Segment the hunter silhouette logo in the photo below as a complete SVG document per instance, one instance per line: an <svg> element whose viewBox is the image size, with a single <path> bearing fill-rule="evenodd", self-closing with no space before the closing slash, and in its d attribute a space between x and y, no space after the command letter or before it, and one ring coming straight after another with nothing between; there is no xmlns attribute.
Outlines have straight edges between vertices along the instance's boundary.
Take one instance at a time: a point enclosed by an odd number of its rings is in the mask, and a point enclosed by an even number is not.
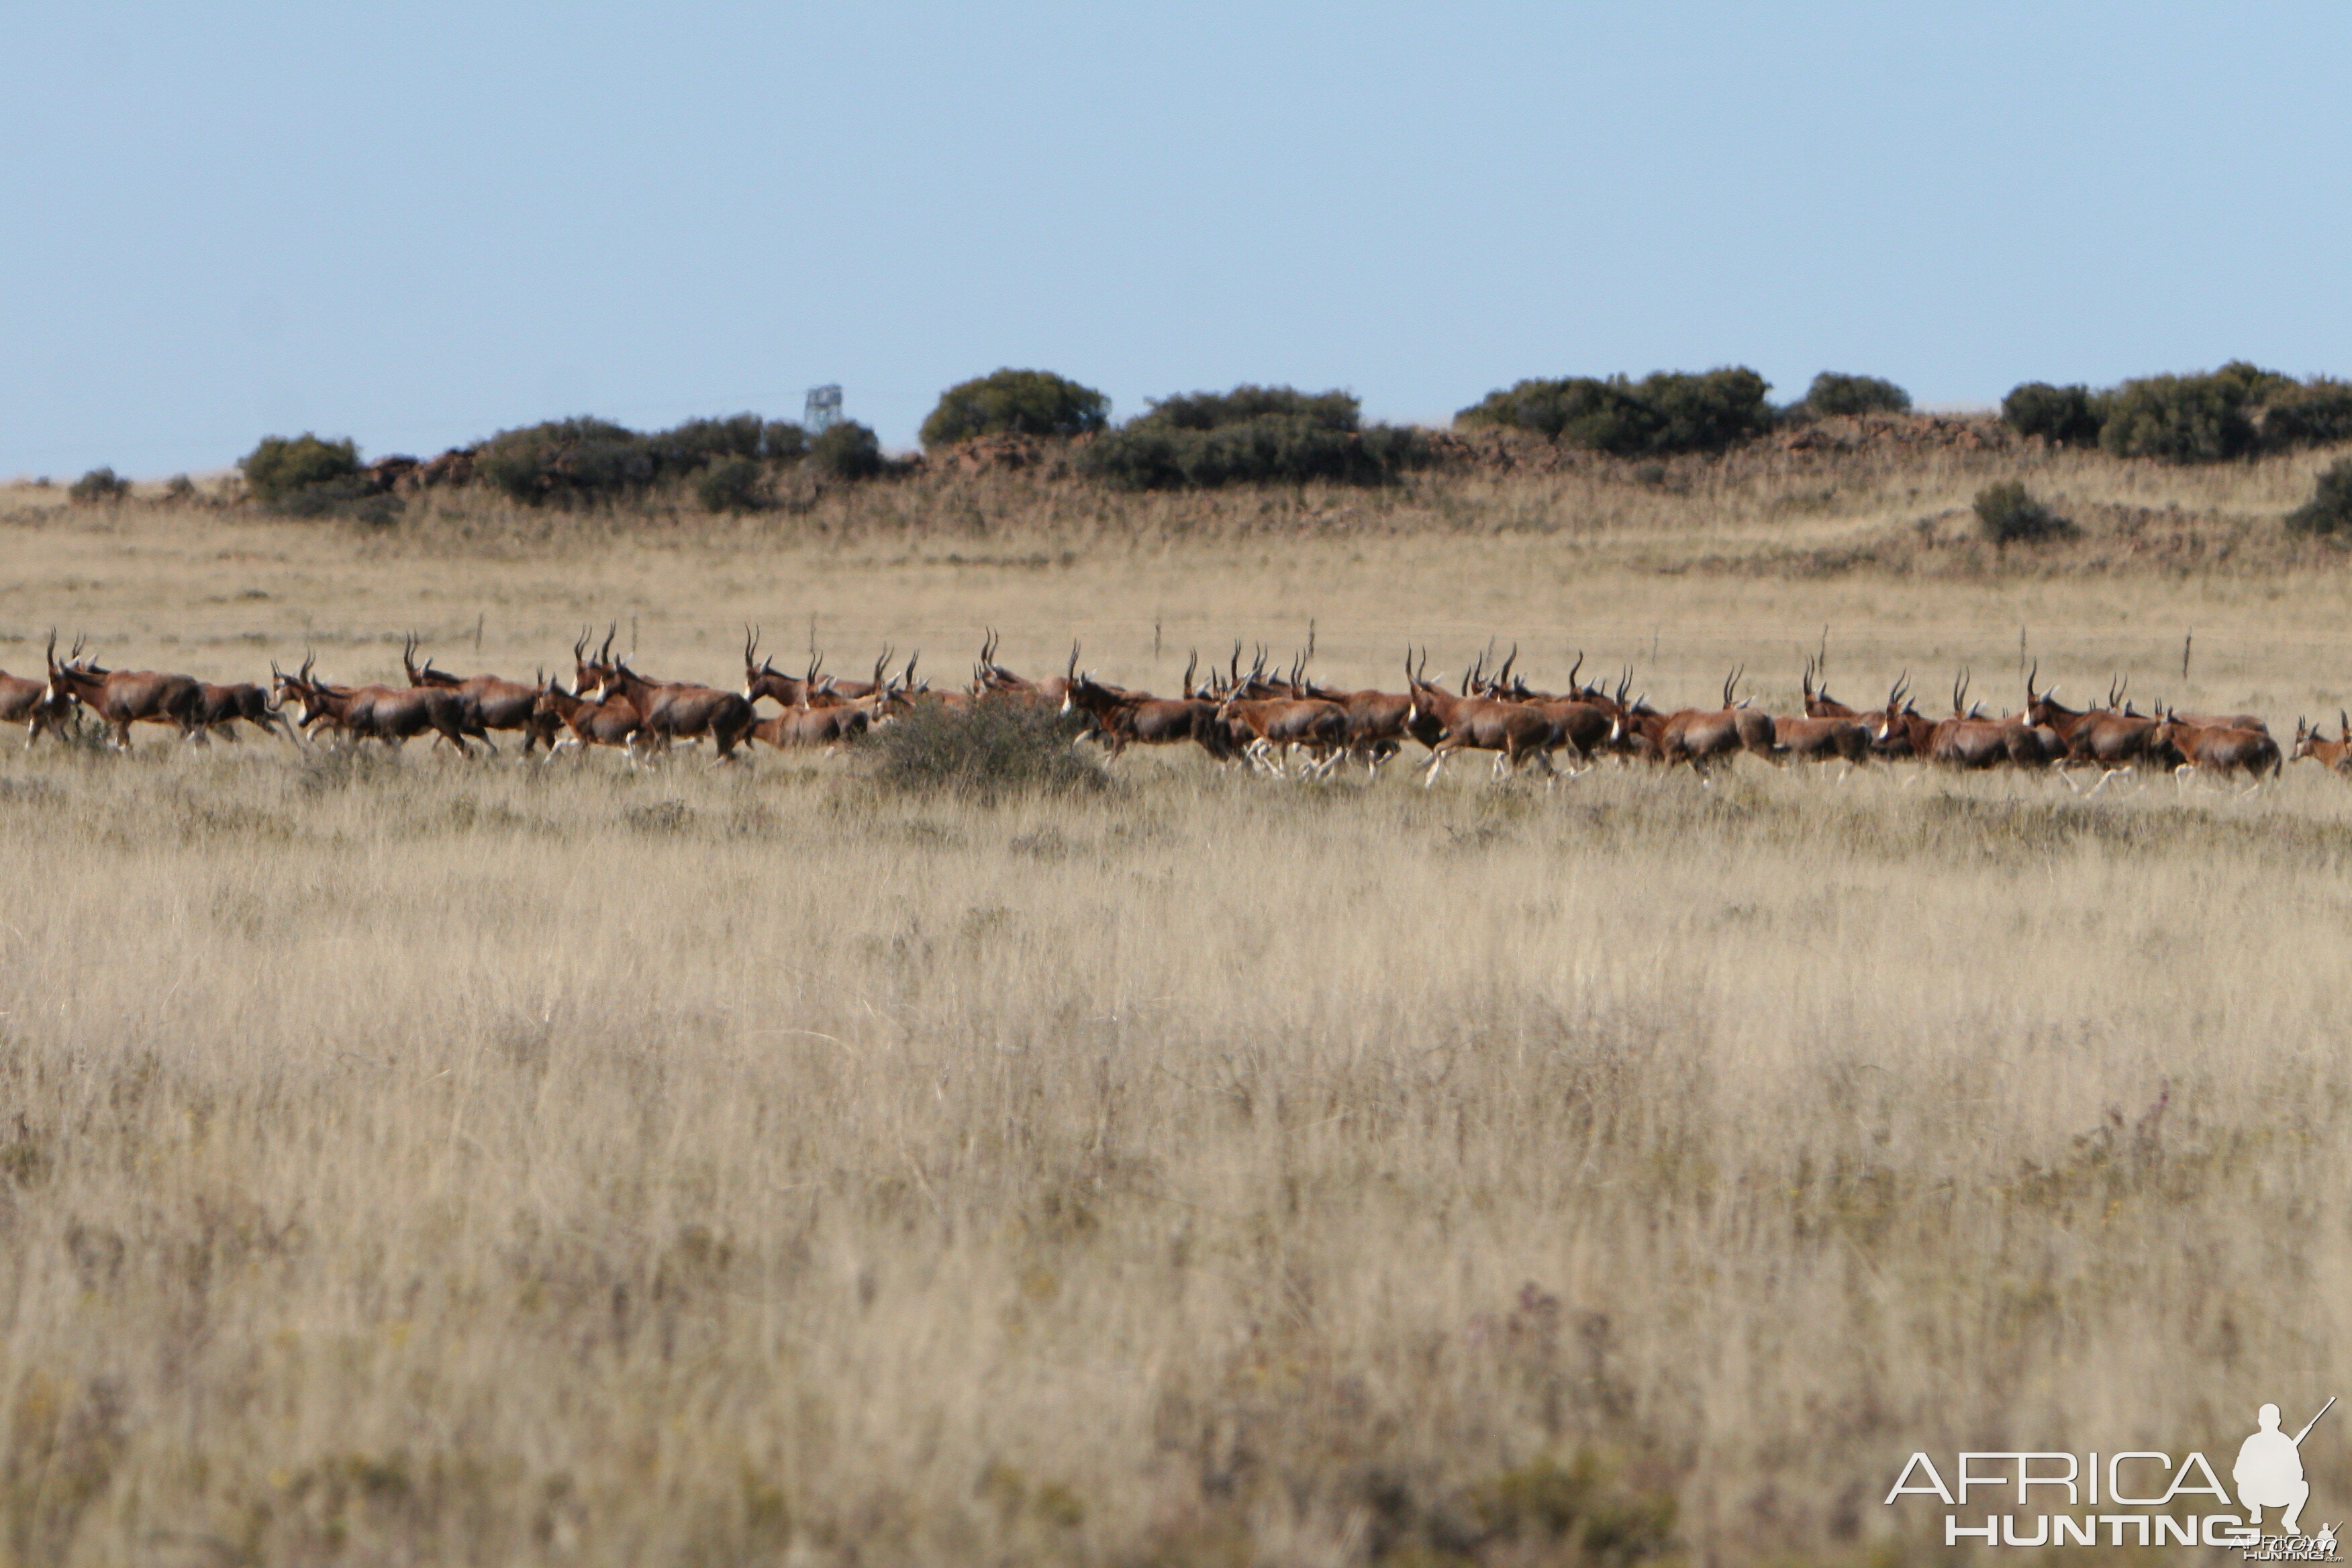
<svg viewBox="0 0 2352 1568"><path fill-rule="evenodd" d="M2334 1396L2291 1439L2280 1430L2281 1413L2276 1404L2263 1404L2257 1414L2258 1429L2243 1442L2231 1475L2249 1525L2260 1526L2263 1508L2283 1509L2280 1524L2286 1535L2300 1535L2298 1517L2309 1496L2309 1486L2304 1476L2300 1444L2336 1401Z"/></svg>
<svg viewBox="0 0 2352 1568"><path fill-rule="evenodd" d="M1913 1452L1884 1500L1891 1508L1907 1497L1933 1498L1944 1505L1943 1535L1946 1547L2029 1548L2075 1546L2119 1548L2216 1547L2237 1551L2249 1562L2337 1562L2338 1525L2324 1524L2306 1535L2300 1519L2312 1496L2304 1461L2303 1444L2337 1402L2332 1395L2297 1431L2284 1430L2280 1406L2265 1402L2256 1413L2254 1431L2240 1445L2228 1487L2204 1453L2138 1449L1962 1451L1947 1458L1948 1470L1927 1452ZM2265 1514L2273 1515L2277 1534L2263 1533Z"/></svg>

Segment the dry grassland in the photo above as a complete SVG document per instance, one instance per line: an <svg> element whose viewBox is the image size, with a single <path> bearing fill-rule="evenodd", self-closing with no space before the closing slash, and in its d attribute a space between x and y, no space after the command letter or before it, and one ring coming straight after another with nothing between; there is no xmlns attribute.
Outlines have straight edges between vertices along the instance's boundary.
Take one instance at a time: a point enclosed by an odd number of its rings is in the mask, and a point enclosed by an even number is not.
<svg viewBox="0 0 2352 1568"><path fill-rule="evenodd" d="M0 1563L1473 1563L1940 1560L1940 1512L1879 1506L1912 1449L2233 1447L2261 1399L2308 1412L2352 1370L2352 1129L2341 1013L2352 990L2352 787L2305 766L2251 799L2162 784L2084 803L2042 781L1738 773L1717 790L1604 769L1567 788L1270 786L1180 755L1137 757L1107 795L983 805L885 795L842 758L728 771L297 757L277 742L191 752L154 740L133 757L9 748L0 773ZM898 486L752 521L554 522L477 508L377 535L202 510L63 514L20 492L0 531L0 665L21 670L52 621L114 662L248 679L312 646L332 676L386 675L412 626L451 668L556 667L581 625L615 618L648 670L728 679L748 619L786 657L815 635L847 670L888 639L956 680L987 622L1016 667L1057 664L1073 633L1106 676L1170 687L1190 647L1316 639L1328 676L1391 684L1408 639L1453 668L1493 634L1557 677L1570 647L1638 665L1654 696L1706 696L1733 660L1781 696L1824 626L1843 695L1973 664L1979 696L2015 703L2020 632L2047 677L2294 715L2352 702L2346 572L2274 538L2310 464L2185 475L2068 458L2035 479L2084 515L2174 518L2167 550L2136 554L2121 521L2042 567L1918 542L2000 465L1948 458L1859 472L1588 476L1363 495L1129 501L1009 479ZM2313 1522L2352 1500L2352 1437L2312 1440Z"/></svg>

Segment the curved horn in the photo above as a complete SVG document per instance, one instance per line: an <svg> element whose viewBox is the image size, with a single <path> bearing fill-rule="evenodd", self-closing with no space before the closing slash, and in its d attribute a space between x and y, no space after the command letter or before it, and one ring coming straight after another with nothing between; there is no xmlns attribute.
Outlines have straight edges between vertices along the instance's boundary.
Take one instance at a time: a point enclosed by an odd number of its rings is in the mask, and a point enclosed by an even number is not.
<svg viewBox="0 0 2352 1568"><path fill-rule="evenodd" d="M2026 691L2029 707L2038 699L2034 689L2036 678L2038 674L2038 658L2033 661L2026 681Z"/></svg>

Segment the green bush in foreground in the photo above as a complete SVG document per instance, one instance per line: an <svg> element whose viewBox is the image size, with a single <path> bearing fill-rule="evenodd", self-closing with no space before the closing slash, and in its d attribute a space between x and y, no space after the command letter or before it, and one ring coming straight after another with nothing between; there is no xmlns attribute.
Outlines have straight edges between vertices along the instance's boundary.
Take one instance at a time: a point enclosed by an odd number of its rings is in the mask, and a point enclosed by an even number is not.
<svg viewBox="0 0 2352 1568"><path fill-rule="evenodd" d="M2023 483L2012 481L1988 486L1975 496L1974 509L1981 536L1997 545L2036 542L2068 536L2076 531L2073 523L2031 498Z"/></svg>
<svg viewBox="0 0 2352 1568"><path fill-rule="evenodd" d="M917 795L951 795L986 800L1031 792L1058 795L1099 791L1110 782L1100 764L1074 746L1085 721L1041 703L991 695L959 709L928 701L874 731L872 772L878 784L896 792Z"/></svg>
<svg viewBox="0 0 2352 1568"><path fill-rule="evenodd" d="M1038 437L1070 437L1101 431L1108 426L1110 404L1106 395L1050 372L1005 368L947 389L920 428L920 440L928 449L985 435L1012 434Z"/></svg>
<svg viewBox="0 0 2352 1568"><path fill-rule="evenodd" d="M2335 537L2352 533L2352 458L2336 461L2318 477L2312 500L2288 515L2284 522L2290 531L2303 534Z"/></svg>

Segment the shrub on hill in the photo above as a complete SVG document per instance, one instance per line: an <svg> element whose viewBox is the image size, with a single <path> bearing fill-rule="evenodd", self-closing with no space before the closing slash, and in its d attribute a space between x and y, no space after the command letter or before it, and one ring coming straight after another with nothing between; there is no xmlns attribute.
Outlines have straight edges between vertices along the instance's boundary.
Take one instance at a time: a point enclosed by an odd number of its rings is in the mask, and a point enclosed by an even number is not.
<svg viewBox="0 0 2352 1568"><path fill-rule="evenodd" d="M1660 456L1696 451L1717 451L1763 433L1771 424L1772 412L1766 397L1770 384L1750 369L1734 366L1701 374L1657 372L1636 383L1624 376L1527 380L1495 394L1456 415L1457 425L1512 427L1537 432L1562 442L1616 456Z"/></svg>
<svg viewBox="0 0 2352 1568"><path fill-rule="evenodd" d="M2076 531L2074 523L2031 497L2022 482L1996 483L1979 491L1973 502L1980 535L1997 545L2037 542L2070 535Z"/></svg>
<svg viewBox="0 0 2352 1568"><path fill-rule="evenodd" d="M869 427L854 421L844 421L822 431L810 440L806 462L814 471L828 478L848 481L865 480L881 475L886 465L877 437Z"/></svg>
<svg viewBox="0 0 2352 1568"><path fill-rule="evenodd" d="M2127 381L2101 395L2101 447L2112 455L2126 458L2152 458L2173 463L2216 462L2238 458L2254 451L2257 441L2252 412L2263 394L2294 386L2290 380L2237 363L2210 374L2152 376Z"/></svg>
<svg viewBox="0 0 2352 1568"><path fill-rule="evenodd" d="M1909 411L1913 403L1906 390L1890 381L1872 376L1823 371L1814 378L1804 399L1790 412L1815 418L1879 413L1896 414Z"/></svg>
<svg viewBox="0 0 2352 1568"><path fill-rule="evenodd" d="M1040 437L1070 437L1100 431L1108 426L1110 401L1105 395L1051 372L1007 368L948 388L920 428L920 440L928 449L984 435L1009 434Z"/></svg>
<svg viewBox="0 0 2352 1568"><path fill-rule="evenodd" d="M359 474L358 449L352 439L325 440L310 432L296 437L266 437L237 465L250 493L266 507L276 510L295 510L315 500L323 489L345 486Z"/></svg>
<svg viewBox="0 0 2352 1568"><path fill-rule="evenodd" d="M1381 425L1360 427L1359 400L1344 390L1310 394L1286 387L1244 386L1224 393L1193 393L1154 402L1148 413L1087 444L1076 456L1079 471L1120 488L1133 489L1208 489L1240 483L1339 483L1378 486L1433 460L1428 438L1417 429Z"/></svg>
<svg viewBox="0 0 2352 1568"><path fill-rule="evenodd" d="M741 513L762 510L769 502L765 468L752 458L740 456L720 458L704 466L693 482L698 501L705 510L716 513Z"/></svg>
<svg viewBox="0 0 2352 1568"><path fill-rule="evenodd" d="M2082 384L2059 385L2032 381L2014 387L2001 403L2002 418L2022 437L2040 437L2058 446L2093 447L2099 443L2102 421L2096 398Z"/></svg>
<svg viewBox="0 0 2352 1568"><path fill-rule="evenodd" d="M781 463L799 460L808 450L807 433L797 424L767 421L749 413L722 418L691 419L663 432L638 433L613 422L591 417L570 418L501 432L481 446L474 456L475 471L499 490L525 504L572 507L611 502L636 496L665 481L696 479L707 469L730 463Z"/></svg>
<svg viewBox="0 0 2352 1568"><path fill-rule="evenodd" d="M2310 535L2336 537L2352 534L2352 458L2336 461L2318 477L2312 500L2287 515L2286 525L2291 531Z"/></svg>
<svg viewBox="0 0 2352 1568"><path fill-rule="evenodd" d="M2263 451L2273 452L2352 441L2352 384L2322 377L2273 392L2266 397L2255 418L2257 444Z"/></svg>
<svg viewBox="0 0 2352 1568"><path fill-rule="evenodd" d="M69 487L68 490L68 500L77 505L95 505L118 502L128 498L131 492L131 483L118 475L109 465L89 470Z"/></svg>

